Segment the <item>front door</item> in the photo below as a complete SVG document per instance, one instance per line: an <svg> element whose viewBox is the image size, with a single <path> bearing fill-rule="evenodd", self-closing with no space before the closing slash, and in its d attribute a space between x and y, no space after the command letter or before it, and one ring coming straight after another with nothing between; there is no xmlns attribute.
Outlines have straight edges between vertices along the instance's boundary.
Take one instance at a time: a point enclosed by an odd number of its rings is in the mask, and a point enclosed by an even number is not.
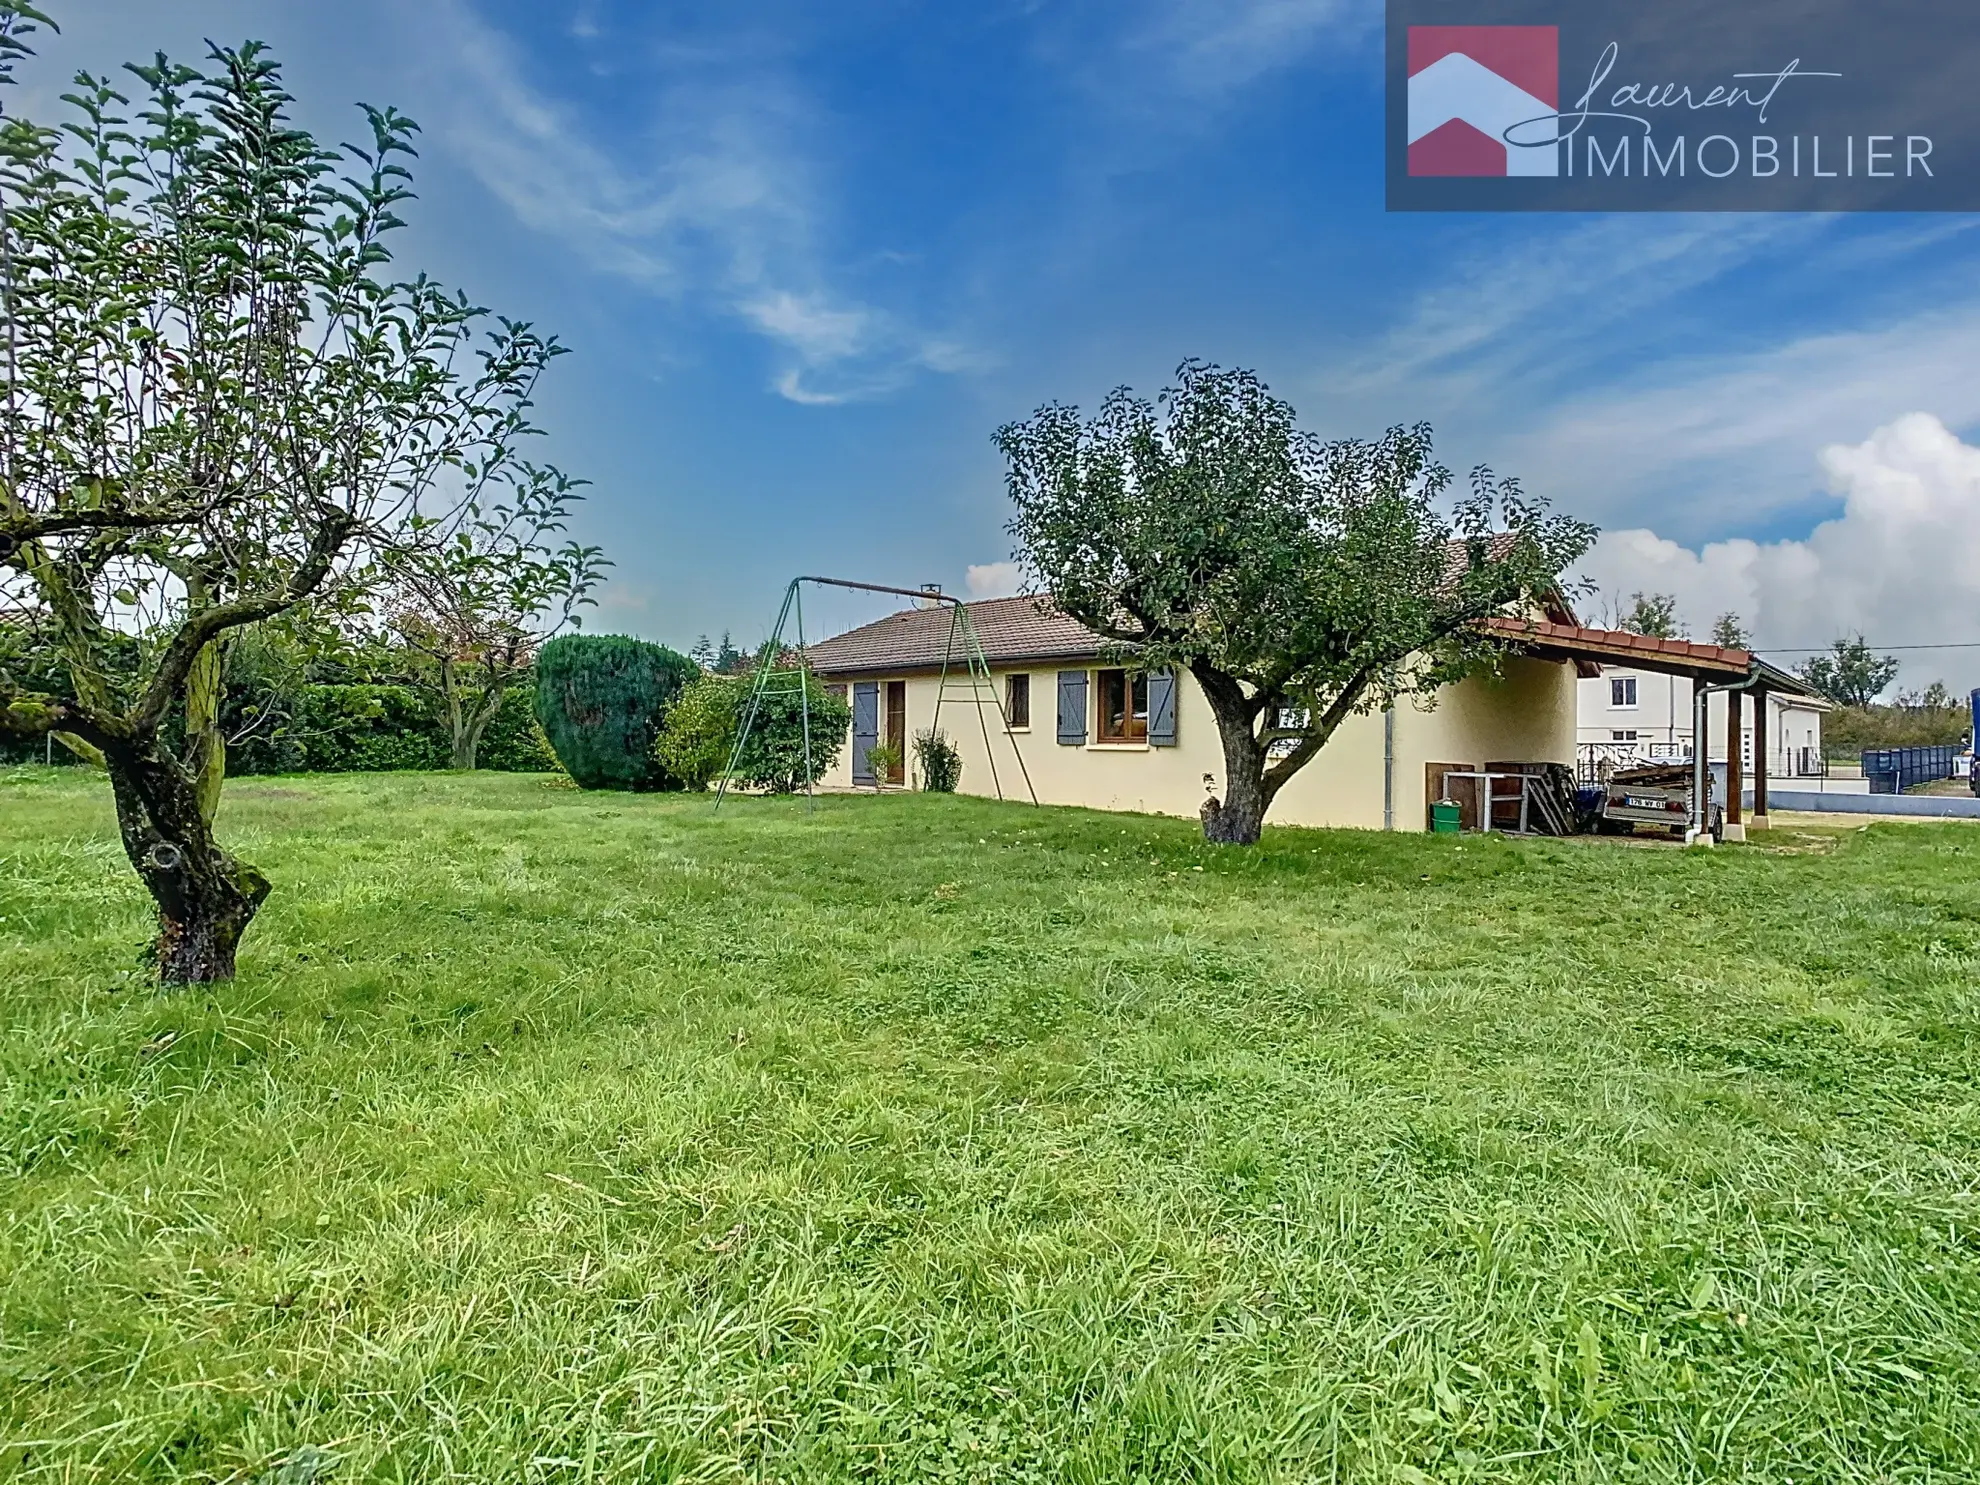
<svg viewBox="0 0 1980 1485"><path fill-rule="evenodd" d="M855 783L870 784L875 780L868 758L869 749L879 743L879 689L877 683L863 682L854 684L852 700L852 775Z"/></svg>
<svg viewBox="0 0 1980 1485"><path fill-rule="evenodd" d="M895 761L890 768L886 783L900 785L905 780L906 735L906 681L889 681L887 685L886 707L887 741L893 752Z"/></svg>

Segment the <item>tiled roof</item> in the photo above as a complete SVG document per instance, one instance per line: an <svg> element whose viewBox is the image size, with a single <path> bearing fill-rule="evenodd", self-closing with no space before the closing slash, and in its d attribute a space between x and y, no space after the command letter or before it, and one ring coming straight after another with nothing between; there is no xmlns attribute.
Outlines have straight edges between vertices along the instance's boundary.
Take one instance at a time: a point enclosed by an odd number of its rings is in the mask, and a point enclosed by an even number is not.
<svg viewBox="0 0 1980 1485"><path fill-rule="evenodd" d="M1630 631L1594 629L1584 626L1498 616L1484 621L1482 626L1497 636L1528 641L1535 646L1576 650L1613 663L1686 668L1746 674L1754 659L1748 651L1681 639L1652 637Z"/></svg>
<svg viewBox="0 0 1980 1485"><path fill-rule="evenodd" d="M940 669L949 642L953 605L942 603L903 611L808 646L810 665L822 675L878 674ZM993 665L1029 661L1091 659L1108 650L1110 642L1052 607L1048 597L1021 596L965 604L987 660ZM1448 581L1453 582L1466 570L1467 548L1462 540L1448 543ZM1548 596L1545 606L1551 620L1575 618L1559 594ZM1493 556L1502 556L1510 537L1500 533L1488 538ZM960 651L950 658L953 665L963 661Z"/></svg>
<svg viewBox="0 0 1980 1485"><path fill-rule="evenodd" d="M953 604L906 610L808 646L807 654L813 669L826 676L940 669L950 642ZM993 665L1015 662L1093 658L1110 643L1075 620L1052 609L1046 599L1022 596L967 603L971 623L987 660ZM959 644L949 663L960 666L964 657Z"/></svg>

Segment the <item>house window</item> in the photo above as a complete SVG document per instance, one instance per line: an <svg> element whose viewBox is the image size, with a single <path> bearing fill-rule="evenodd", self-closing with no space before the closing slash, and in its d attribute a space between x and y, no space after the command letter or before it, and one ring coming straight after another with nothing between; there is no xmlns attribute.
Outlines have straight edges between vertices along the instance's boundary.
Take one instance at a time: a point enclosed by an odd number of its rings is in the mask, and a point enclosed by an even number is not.
<svg viewBox="0 0 1980 1485"><path fill-rule="evenodd" d="M1611 705L1615 708L1634 708L1638 705L1637 690L1637 677L1613 677L1611 681Z"/></svg>
<svg viewBox="0 0 1980 1485"><path fill-rule="evenodd" d="M1276 724L1279 729L1291 729L1304 730L1312 726L1310 709L1297 707L1283 707L1277 713ZM1300 739L1286 737L1275 739L1267 745L1266 753L1269 761L1277 761L1288 756L1296 750Z"/></svg>
<svg viewBox="0 0 1980 1485"><path fill-rule="evenodd" d="M1634 730L1612 730L1611 737L1614 742L1635 742L1638 738L1638 732Z"/></svg>
<svg viewBox="0 0 1980 1485"><path fill-rule="evenodd" d="M1014 729L1028 729L1030 725L1030 675L1026 673L1013 673L1006 678L1006 717L1008 726Z"/></svg>
<svg viewBox="0 0 1980 1485"><path fill-rule="evenodd" d="M1146 742L1148 733L1148 685L1146 673L1114 669L1098 671L1099 700L1098 715L1098 741L1103 742Z"/></svg>

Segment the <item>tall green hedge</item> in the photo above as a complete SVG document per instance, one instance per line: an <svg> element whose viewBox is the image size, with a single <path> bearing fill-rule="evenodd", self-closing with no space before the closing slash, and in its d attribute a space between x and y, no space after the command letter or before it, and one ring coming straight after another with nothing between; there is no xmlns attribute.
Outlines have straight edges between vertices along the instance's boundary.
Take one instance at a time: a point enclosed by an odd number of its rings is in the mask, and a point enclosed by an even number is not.
<svg viewBox="0 0 1980 1485"><path fill-rule="evenodd" d="M274 701L282 710L273 717L229 717L229 729L238 738L227 751L229 776L305 772L352 772L447 769L450 765L450 740L425 697L403 686L368 684L319 684L302 686ZM554 772L558 765L535 722L528 689L512 690L484 735L477 759L481 768L494 771Z"/></svg>
<svg viewBox="0 0 1980 1485"><path fill-rule="evenodd" d="M575 634L561 637L543 647L536 664L535 713L558 760L581 787L637 790L680 787L654 755L654 744L673 698L699 673L693 661L666 647L629 637Z"/></svg>

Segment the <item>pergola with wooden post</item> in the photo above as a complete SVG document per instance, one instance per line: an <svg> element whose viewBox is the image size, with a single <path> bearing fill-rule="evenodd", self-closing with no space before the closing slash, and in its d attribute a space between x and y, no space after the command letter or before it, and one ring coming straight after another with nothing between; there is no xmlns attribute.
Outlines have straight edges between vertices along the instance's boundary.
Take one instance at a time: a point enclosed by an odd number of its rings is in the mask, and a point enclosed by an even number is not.
<svg viewBox="0 0 1980 1485"><path fill-rule="evenodd" d="M1747 830L1742 803L1746 785L1740 738L1743 729L1745 700L1750 694L1756 707L1752 827L1768 828L1768 788L1767 699L1772 694L1814 695L1805 682L1743 649L1532 619L1497 617L1481 626L1519 653L1586 666L1612 665L1687 678L1693 683L1693 836L1703 832L1709 816L1707 706L1712 693L1727 696L1727 781L1724 819L1727 840L1743 840Z"/></svg>

